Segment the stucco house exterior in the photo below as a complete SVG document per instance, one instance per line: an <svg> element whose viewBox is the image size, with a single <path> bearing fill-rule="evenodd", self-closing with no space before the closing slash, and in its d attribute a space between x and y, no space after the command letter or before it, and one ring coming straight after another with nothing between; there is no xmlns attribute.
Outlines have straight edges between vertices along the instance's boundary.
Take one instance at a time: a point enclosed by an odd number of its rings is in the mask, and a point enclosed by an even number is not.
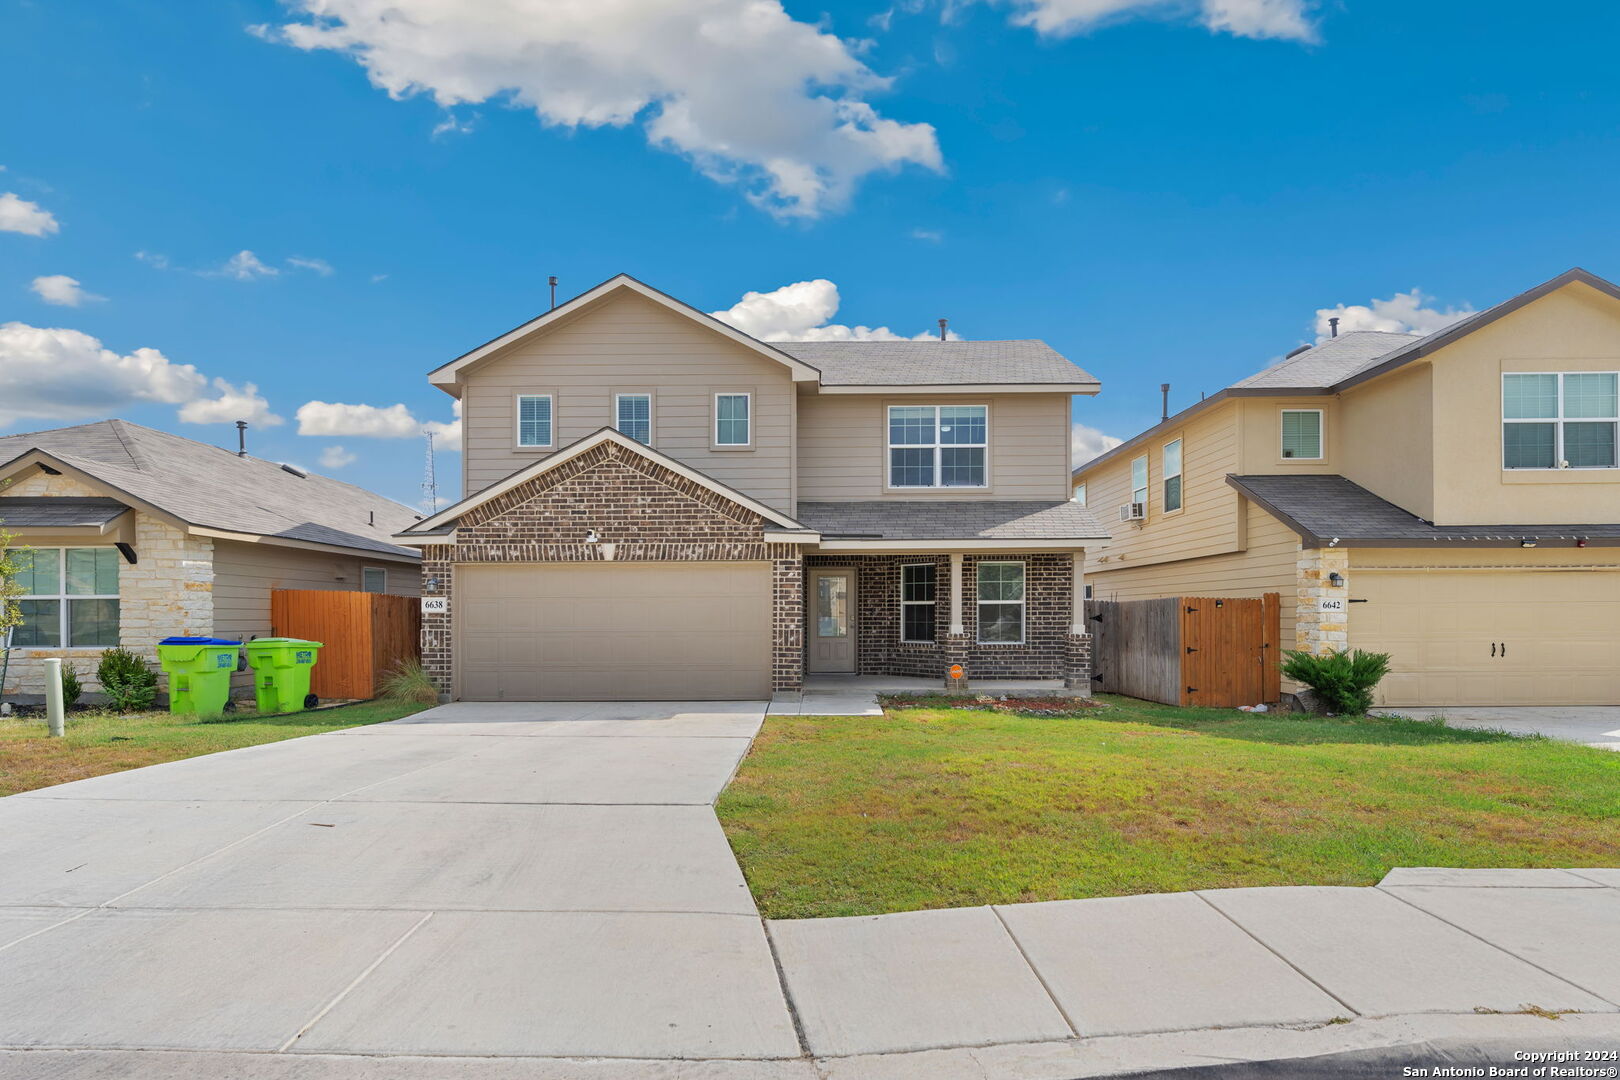
<svg viewBox="0 0 1620 1080"><path fill-rule="evenodd" d="M1283 638L1306 650L1361 649L1391 652L1394 668L1379 690L1381 705L1620 704L1620 460L1616 460L1620 369L1620 287L1578 268L1428 336L1354 331L1304 349L1170 417L1074 471L1075 498L1115 525L1115 545L1089 568L1097 598L1127 600L1170 596L1283 594Z"/></svg>
<svg viewBox="0 0 1620 1080"><path fill-rule="evenodd" d="M1097 394L1098 381L1039 341L763 342L622 274L431 372L430 381L463 404L465 498L393 538L423 551L424 663L447 696L468 700L758 698L800 686L806 673L943 676L955 663L972 677L1017 676L1089 681L1089 644L1081 602L1086 554L1107 544L1107 530L1069 497L1071 396Z"/></svg>
<svg viewBox="0 0 1620 1080"><path fill-rule="evenodd" d="M276 588L367 590L415 596L420 581L418 552L390 541L390 536L419 518L412 510L359 487L116 419L0 438L0 525L22 549L23 624L15 629L5 694L34 695L43 692L43 657L73 660L88 691L98 691L93 672L102 649L118 645L156 661L155 642L172 635L226 636L242 640L270 634L270 592Z"/></svg>

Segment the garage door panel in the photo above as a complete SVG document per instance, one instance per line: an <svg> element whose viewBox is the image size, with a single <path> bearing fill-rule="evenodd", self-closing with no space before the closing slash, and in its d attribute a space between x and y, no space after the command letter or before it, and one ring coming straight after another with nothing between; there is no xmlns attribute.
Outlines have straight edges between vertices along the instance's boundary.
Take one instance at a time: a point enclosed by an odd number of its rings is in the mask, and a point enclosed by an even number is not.
<svg viewBox="0 0 1620 1080"><path fill-rule="evenodd" d="M1427 705L1612 704L1620 702L1620 572L1609 570L1379 570L1365 567L1351 569L1351 595L1358 602L1349 609L1351 646L1392 654L1392 671L1378 690L1379 705Z"/></svg>
<svg viewBox="0 0 1620 1080"><path fill-rule="evenodd" d="M770 695L771 655L771 565L763 563L465 564L456 567L455 635L459 693L468 700L762 698Z"/></svg>

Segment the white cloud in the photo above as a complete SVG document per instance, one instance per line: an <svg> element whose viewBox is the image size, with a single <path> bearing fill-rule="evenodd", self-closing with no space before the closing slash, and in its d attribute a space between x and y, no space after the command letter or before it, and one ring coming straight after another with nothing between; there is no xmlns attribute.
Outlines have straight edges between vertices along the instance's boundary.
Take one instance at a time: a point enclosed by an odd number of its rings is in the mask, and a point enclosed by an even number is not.
<svg viewBox="0 0 1620 1080"><path fill-rule="evenodd" d="M319 464L323 469L334 470L343 469L358 460L357 454L347 451L342 445L332 445L324 448L319 458Z"/></svg>
<svg viewBox="0 0 1620 1080"><path fill-rule="evenodd" d="M450 422L428 421L424 423L423 429L434 434L434 449L454 452L460 452L463 444L462 403L459 399L452 402L454 420Z"/></svg>
<svg viewBox="0 0 1620 1080"><path fill-rule="evenodd" d="M925 340L937 337L937 332L922 332L908 337L884 327L851 326L829 323L841 304L837 285L827 279L815 279L786 285L767 293L749 291L730 309L712 312L713 316L760 340L772 341ZM951 340L960 340L957 334L950 332Z"/></svg>
<svg viewBox="0 0 1620 1080"><path fill-rule="evenodd" d="M1405 293L1397 293L1387 299L1373 299L1369 305L1341 305L1316 310L1314 327L1318 342L1329 340L1331 330L1328 319L1335 317L1340 319L1338 330L1340 334L1361 330L1423 334L1431 333L1474 313L1470 307L1441 309L1424 305L1434 299L1415 288Z"/></svg>
<svg viewBox="0 0 1620 1080"><path fill-rule="evenodd" d="M291 256L286 259L286 263L296 269L309 270L323 277L332 276L335 272L334 268L324 259L312 257Z"/></svg>
<svg viewBox="0 0 1620 1080"><path fill-rule="evenodd" d="M1075 421L1072 426L1073 464L1076 468L1090 461L1122 443L1122 439L1108 435L1100 430Z"/></svg>
<svg viewBox="0 0 1620 1080"><path fill-rule="evenodd" d="M237 420L244 420L255 426L264 427L276 426L285 423L284 418L271 412L269 404L259 393L256 385L249 382L238 388L222 378L214 378L213 385L219 396L212 398L199 398L183 404L178 415L182 422L197 424L220 423L233 423Z"/></svg>
<svg viewBox="0 0 1620 1080"><path fill-rule="evenodd" d="M430 137L437 139L442 136L453 134L470 134L474 129L476 116L462 121L453 113L446 113L443 119L431 129Z"/></svg>
<svg viewBox="0 0 1620 1080"><path fill-rule="evenodd" d="M249 281L279 275L279 270L262 262L251 250L244 249L231 257L218 268L198 272L203 276L224 277L240 281Z"/></svg>
<svg viewBox="0 0 1620 1080"><path fill-rule="evenodd" d="M1105 24L1139 16L1192 16L1212 32L1257 39L1269 38L1313 42L1319 37L1312 15L1314 0L1011 0L1017 10L1013 21L1047 36L1068 36L1083 33Z"/></svg>
<svg viewBox="0 0 1620 1080"><path fill-rule="evenodd" d="M170 259L166 254L150 252L142 250L134 253L134 258L163 271L170 268Z"/></svg>
<svg viewBox="0 0 1620 1080"><path fill-rule="evenodd" d="M475 4L451 0L291 0L309 19L254 32L305 50L336 50L364 66L373 84L398 99L425 92L444 108L498 101L533 109L544 123L569 128L623 127L640 122L651 145L683 154L711 179L741 185L753 203L782 218L812 218L842 206L863 176L912 164L939 171L943 166L933 126L886 119L863 99L890 85L861 61L852 45L817 26L793 19L777 0L598 0L593 3L522 0Z"/></svg>
<svg viewBox="0 0 1620 1080"><path fill-rule="evenodd" d="M72 420L108 415L137 402L181 404L192 400L206 388L206 378L191 364L174 364L155 348L139 348L128 354L118 354L87 333L63 328L40 328L18 322L0 323L0 426L25 418Z"/></svg>
<svg viewBox="0 0 1620 1080"><path fill-rule="evenodd" d="M30 287L45 303L61 306L77 307L86 302L101 301L104 297L85 291L78 280L66 275L47 275L34 278Z"/></svg>
<svg viewBox="0 0 1620 1080"><path fill-rule="evenodd" d="M11 192L0 194L0 231L14 232L39 237L59 232L59 224L54 215L33 202L23 199Z"/></svg>
<svg viewBox="0 0 1620 1080"><path fill-rule="evenodd" d="M909 235L912 239L937 244L943 242L944 234L942 230L917 227L911 230Z"/></svg>
<svg viewBox="0 0 1620 1080"><path fill-rule="evenodd" d="M360 404L329 403L313 399L300 407L296 414L299 425L298 433L303 436L339 436L385 438L407 438L420 434L421 426L403 403L384 407Z"/></svg>
<svg viewBox="0 0 1620 1080"><path fill-rule="evenodd" d="M387 280L390 275L386 273L377 273L370 276L370 283L375 284Z"/></svg>

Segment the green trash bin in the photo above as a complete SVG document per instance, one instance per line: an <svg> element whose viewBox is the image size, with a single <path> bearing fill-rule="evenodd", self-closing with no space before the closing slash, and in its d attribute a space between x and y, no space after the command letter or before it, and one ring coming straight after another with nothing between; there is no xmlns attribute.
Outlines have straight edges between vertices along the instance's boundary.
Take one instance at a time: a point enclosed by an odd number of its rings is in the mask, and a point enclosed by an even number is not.
<svg viewBox="0 0 1620 1080"><path fill-rule="evenodd" d="M221 716L229 697L231 676L237 667L242 642L208 637L169 637L159 642L157 648L161 666L169 681L170 713L207 717Z"/></svg>
<svg viewBox="0 0 1620 1080"><path fill-rule="evenodd" d="M314 707L318 699L310 691L311 673L324 643L304 639L269 637L249 641L245 646L248 662L253 670L257 709L265 714L297 712Z"/></svg>

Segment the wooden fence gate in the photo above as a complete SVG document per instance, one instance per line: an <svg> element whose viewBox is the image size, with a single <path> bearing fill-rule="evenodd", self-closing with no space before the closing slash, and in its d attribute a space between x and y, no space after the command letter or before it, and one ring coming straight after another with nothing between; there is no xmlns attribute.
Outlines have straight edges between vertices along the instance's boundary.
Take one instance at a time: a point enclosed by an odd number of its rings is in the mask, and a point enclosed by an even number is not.
<svg viewBox="0 0 1620 1080"><path fill-rule="evenodd" d="M376 593L323 590L271 590L272 633L276 636L305 638L325 643L311 675L311 692L323 699L370 699L377 695L381 678L400 661L420 659L420 600L412 597Z"/></svg>
<svg viewBox="0 0 1620 1080"><path fill-rule="evenodd" d="M1270 593L1258 598L1178 597L1136 601L1088 601L1086 611L1092 627L1094 671L1102 690L1174 705L1222 707L1275 702L1280 698L1280 594Z"/></svg>

